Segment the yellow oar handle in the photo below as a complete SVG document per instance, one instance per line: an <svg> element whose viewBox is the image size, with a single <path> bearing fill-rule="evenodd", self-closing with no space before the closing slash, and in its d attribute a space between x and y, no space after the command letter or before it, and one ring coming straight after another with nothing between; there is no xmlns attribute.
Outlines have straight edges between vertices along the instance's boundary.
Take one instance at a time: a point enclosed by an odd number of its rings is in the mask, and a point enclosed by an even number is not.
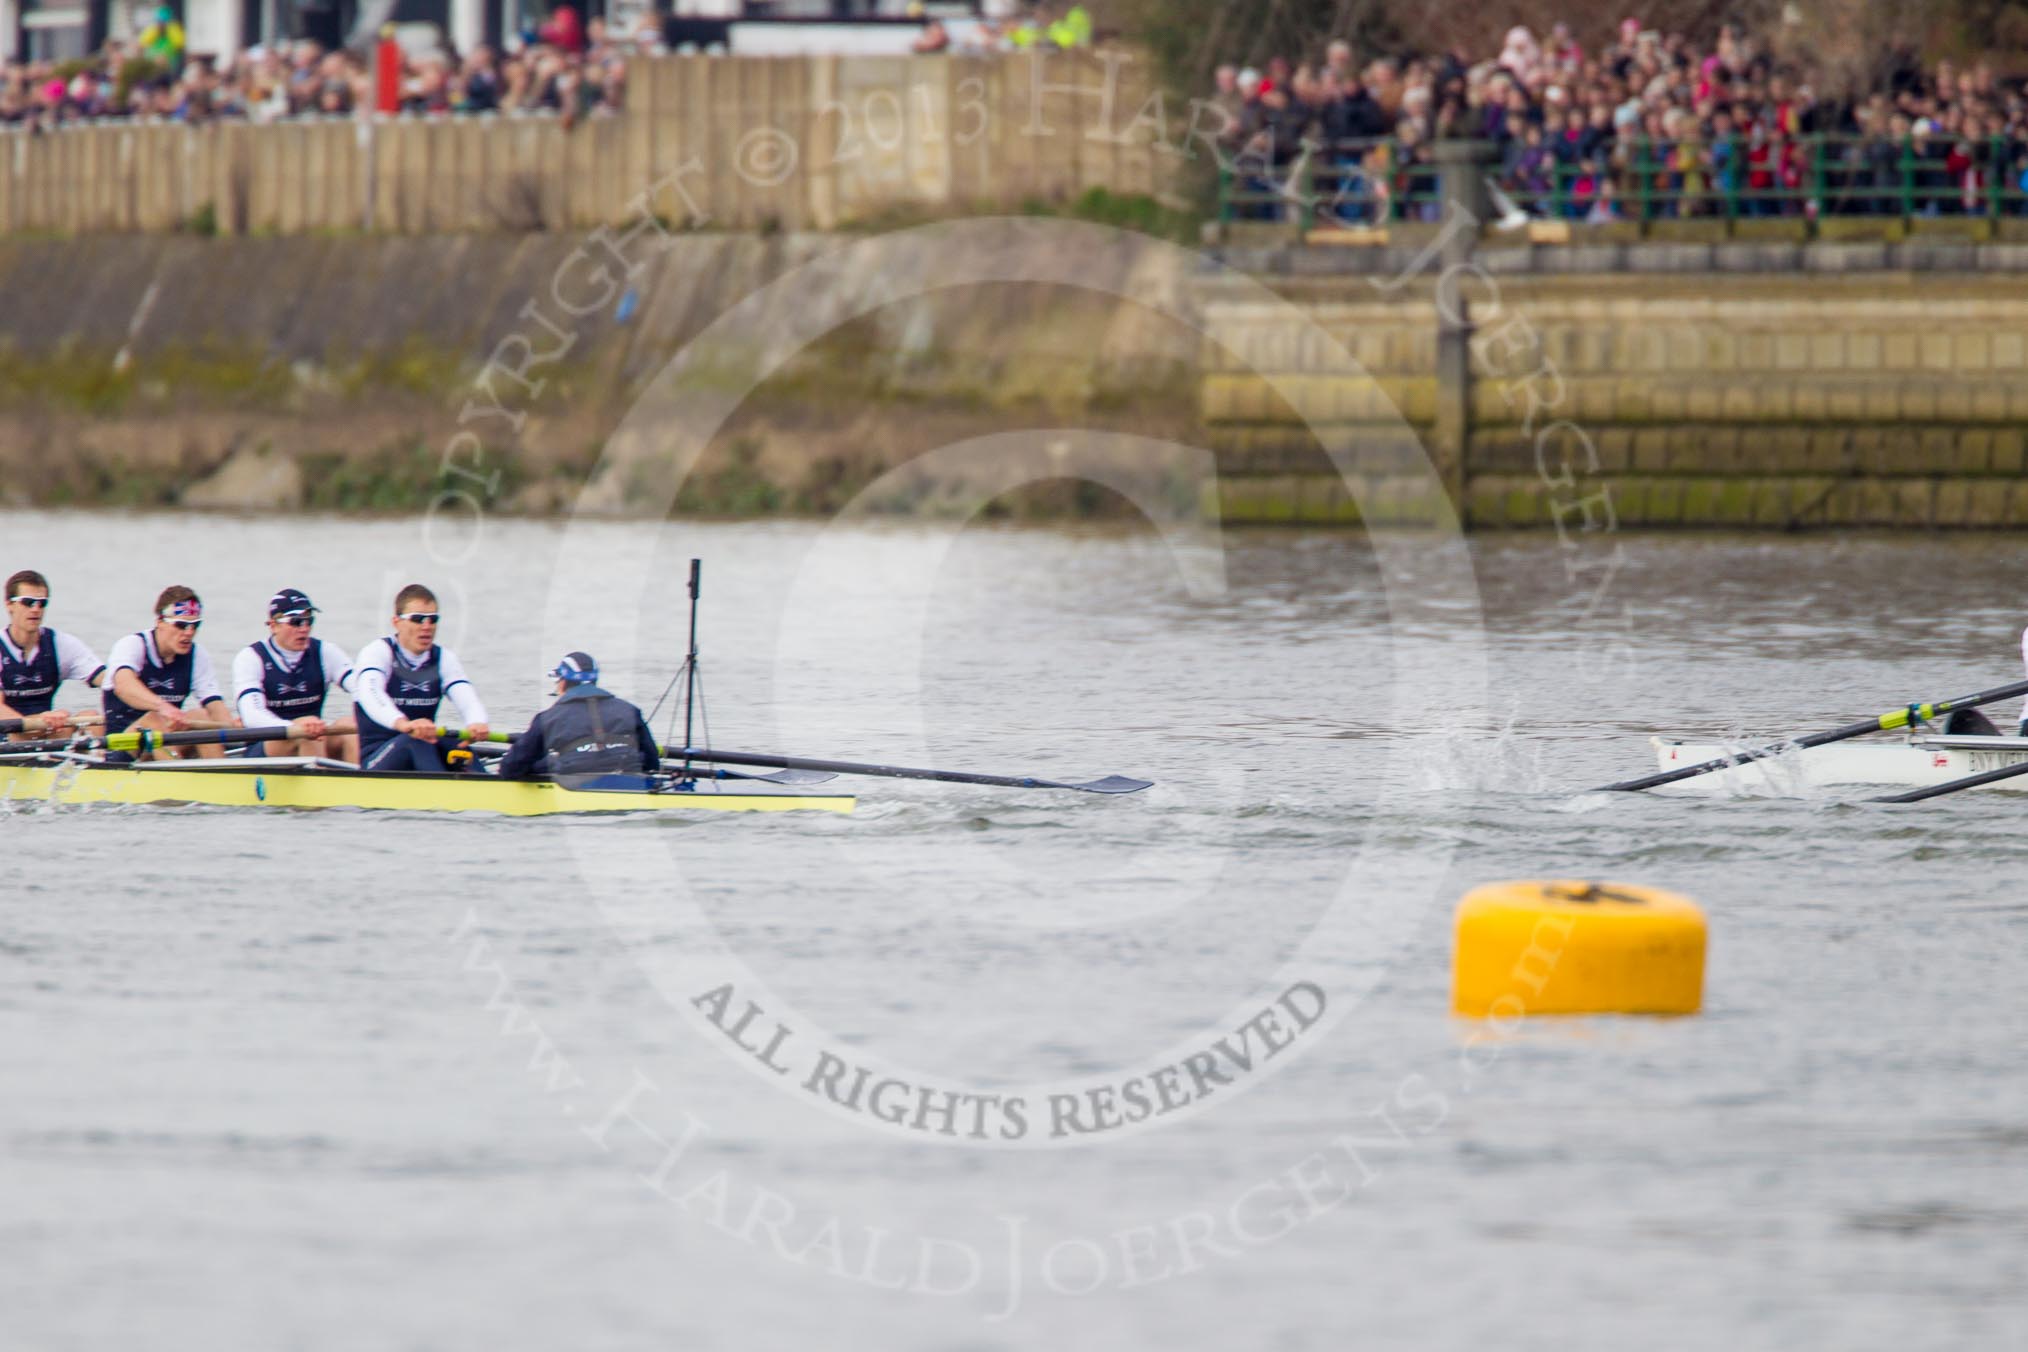
<svg viewBox="0 0 2028 1352"><path fill-rule="evenodd" d="M1910 704L1901 709L1878 717L1879 730L1892 730L1928 721L1939 712L1936 703ZM1945 709L1954 707L1953 702L1945 702Z"/></svg>
<svg viewBox="0 0 2028 1352"><path fill-rule="evenodd" d="M284 726L249 729L221 728L211 730L197 729L178 732L139 729L105 735L91 740L110 752L143 753L166 747L194 745L230 745L259 741L288 739L288 728Z"/></svg>

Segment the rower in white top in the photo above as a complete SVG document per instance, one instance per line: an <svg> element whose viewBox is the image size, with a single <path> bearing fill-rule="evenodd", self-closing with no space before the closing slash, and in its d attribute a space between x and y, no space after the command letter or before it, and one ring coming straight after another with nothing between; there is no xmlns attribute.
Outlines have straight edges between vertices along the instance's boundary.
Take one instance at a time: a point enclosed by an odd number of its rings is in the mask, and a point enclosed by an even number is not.
<svg viewBox="0 0 2028 1352"><path fill-rule="evenodd" d="M443 751L451 739L441 738L435 720L441 702L448 698L459 711L469 740L483 739L489 732L487 713L455 654L434 644L441 615L435 595L421 584L409 584L395 598L394 635L368 643L355 661L352 687L363 769L386 771L445 772Z"/></svg>
<svg viewBox="0 0 2028 1352"><path fill-rule="evenodd" d="M102 698L107 733L141 729L170 732L188 731L192 725L183 704L194 697L217 727L237 727L216 680L207 652L195 643L202 620L202 601L192 589L179 585L166 588L156 599L154 627L117 640L107 658L112 681ZM220 744L167 749L160 755L218 757L225 751Z"/></svg>
<svg viewBox="0 0 2028 1352"><path fill-rule="evenodd" d="M241 650L233 659L232 678L237 713L243 727L254 728L288 725L290 739L261 742L258 753L268 756L316 756L356 762L359 754L355 723L351 719L328 721L322 716L326 697L334 691L350 689L351 662L341 648L311 635L317 609L300 589L283 588L268 603L269 638Z"/></svg>
<svg viewBox="0 0 2028 1352"><path fill-rule="evenodd" d="M38 719L23 735L60 735L71 727L74 715L53 707L57 690L64 680L78 680L95 687L101 683L106 667L84 643L45 625L50 592L47 581L39 572L23 569L8 578L5 585L7 624L0 632L0 719ZM75 721L96 722L96 714L80 714Z"/></svg>

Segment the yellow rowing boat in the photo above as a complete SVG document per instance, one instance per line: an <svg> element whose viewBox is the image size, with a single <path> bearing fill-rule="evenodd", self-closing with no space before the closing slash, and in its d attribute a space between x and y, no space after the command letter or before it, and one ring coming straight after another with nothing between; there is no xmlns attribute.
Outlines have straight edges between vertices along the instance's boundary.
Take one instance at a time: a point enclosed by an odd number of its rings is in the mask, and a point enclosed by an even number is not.
<svg viewBox="0 0 2028 1352"><path fill-rule="evenodd" d="M711 783L656 791L619 787L570 787L546 781L507 781L480 774L375 773L300 758L280 758L267 763L191 762L126 765L0 763L0 802L48 801L64 804L195 805L300 809L343 808L428 812L486 812L515 816L616 812L773 811L812 810L850 814L855 797L784 792L720 792Z"/></svg>

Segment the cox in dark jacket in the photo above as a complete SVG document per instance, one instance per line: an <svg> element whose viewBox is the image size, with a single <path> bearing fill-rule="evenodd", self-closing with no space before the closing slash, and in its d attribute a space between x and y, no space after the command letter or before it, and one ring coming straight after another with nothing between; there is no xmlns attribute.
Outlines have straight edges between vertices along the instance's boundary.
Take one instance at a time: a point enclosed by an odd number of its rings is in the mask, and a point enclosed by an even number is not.
<svg viewBox="0 0 2028 1352"><path fill-rule="evenodd" d="M640 709L600 688L596 664L588 654L573 651L549 674L557 679L558 701L537 715L500 763L499 776L510 780L542 776L566 782L613 774L654 774L660 769L660 751Z"/></svg>

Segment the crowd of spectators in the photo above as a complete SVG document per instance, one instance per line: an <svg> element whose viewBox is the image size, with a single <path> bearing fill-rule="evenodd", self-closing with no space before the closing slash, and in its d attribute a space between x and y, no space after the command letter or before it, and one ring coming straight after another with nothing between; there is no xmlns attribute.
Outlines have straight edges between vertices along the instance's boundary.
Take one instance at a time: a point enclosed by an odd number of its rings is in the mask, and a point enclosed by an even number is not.
<svg viewBox="0 0 2028 1352"><path fill-rule="evenodd" d="M574 7L560 6L546 24L511 38L503 52L484 44L459 54L438 43L383 43L372 51L327 50L310 39L252 48L219 60L184 53L181 31L163 15L128 42L110 41L95 57L58 62L10 63L0 69L0 125L48 129L69 121L114 118L191 122L225 118L259 122L306 116L350 116L392 103L394 112L423 115L481 114L553 114L568 120L612 113L623 104L628 57L660 50L661 30L651 15L633 35L617 35L598 17L582 23ZM383 89L376 64L384 59L398 67Z"/></svg>
<svg viewBox="0 0 2028 1352"><path fill-rule="evenodd" d="M1072 49L1092 46L1097 36L1093 18L1084 5L1074 2L1063 8L1045 1L1032 5L1021 18L988 12L979 23L968 26L955 38L941 19L929 18L911 49L916 54L956 53L961 55L984 56L1042 49Z"/></svg>
<svg viewBox="0 0 2028 1352"><path fill-rule="evenodd" d="M1348 42L1333 41L1314 64L1271 59L1262 70L1219 67L1213 97L1229 115L1224 137L1237 215L1279 218L1298 210L1348 222L1436 218L1439 212L1429 148L1436 139L1469 138L1494 142L1503 208L1539 217L1595 221L1704 215L1955 214L2028 209L2028 100L2018 84L2003 84L1988 65L1919 67L1911 59L1876 88L1838 101L1819 99L1808 67L1776 60L1749 34L1727 24L1707 46L1681 33L1660 33L1629 17L1603 49L1587 51L1561 23L1540 38L1524 26L1511 29L1499 54L1481 60L1464 51L1359 60Z"/></svg>
<svg viewBox="0 0 2028 1352"><path fill-rule="evenodd" d="M375 66L379 53L328 49L309 39L251 48L223 59L185 53L183 32L166 7L130 41L112 40L92 58L0 65L0 126L53 127L67 121L128 118L193 122L221 118L262 122L304 116L350 116L362 110L386 112ZM437 36L418 44L398 44L399 73L392 96L395 112L421 115L553 113L569 119L612 113L624 103L627 58L663 51L662 19L650 10L631 33L616 35L600 17L581 22L575 7L563 5L544 24L513 37L501 52L482 44L465 53L453 52ZM1081 4L1031 6L1021 18L988 18L963 30L956 40L941 21L926 22L915 52L975 54L1089 46L1095 37L1091 15Z"/></svg>

